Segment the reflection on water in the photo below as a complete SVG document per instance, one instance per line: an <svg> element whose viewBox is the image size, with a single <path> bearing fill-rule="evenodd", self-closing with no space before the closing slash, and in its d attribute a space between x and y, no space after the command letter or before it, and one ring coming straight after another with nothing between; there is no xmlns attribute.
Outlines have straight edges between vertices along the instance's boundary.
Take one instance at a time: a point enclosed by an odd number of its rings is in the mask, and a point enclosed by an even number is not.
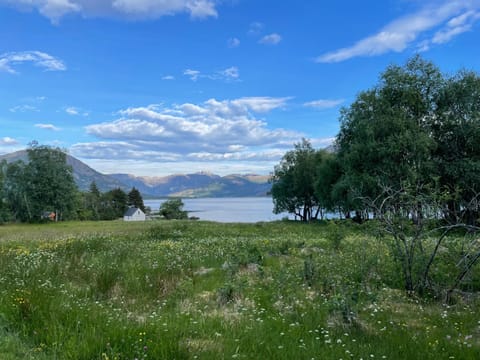
<svg viewBox="0 0 480 360"><path fill-rule="evenodd" d="M203 220L222 222L252 222L280 220L288 216L286 213L280 214L273 214L273 203L271 197L243 197L239 198L208 198L182 199L185 205L184 210L188 211L189 216L195 216ZM165 200L144 200L145 206L149 206L153 212L157 212L160 206Z"/></svg>

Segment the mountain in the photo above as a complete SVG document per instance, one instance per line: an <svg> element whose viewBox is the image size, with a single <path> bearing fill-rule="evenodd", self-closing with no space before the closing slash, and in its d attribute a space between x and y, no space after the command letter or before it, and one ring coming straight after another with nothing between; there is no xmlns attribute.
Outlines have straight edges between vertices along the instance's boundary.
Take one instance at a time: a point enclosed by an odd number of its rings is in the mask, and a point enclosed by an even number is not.
<svg viewBox="0 0 480 360"><path fill-rule="evenodd" d="M157 197L173 196L182 197L231 197L254 196L265 196L270 191L271 185L269 184L267 176L250 175L230 175L223 177L213 174L202 172L201 173L181 175L172 175L164 177L137 177L127 174L114 174L110 175L119 181L131 187L136 187L143 194L150 194Z"/></svg>
<svg viewBox="0 0 480 360"><path fill-rule="evenodd" d="M116 188L120 188L128 192L131 188L111 176L102 174L87 165L79 160L67 154L66 160L68 165L72 166L74 179L78 187L82 191L87 191L91 183L94 181L101 192L105 192ZM28 162L28 157L26 149L5 155L0 155L0 161L5 159L8 163L20 160L24 162Z"/></svg>
<svg viewBox="0 0 480 360"><path fill-rule="evenodd" d="M166 197L170 196L187 197L231 197L264 196L270 191L271 185L268 181L269 176L262 176L253 174L221 176L205 172L182 175L173 175L162 177L139 177L128 174L102 174L75 158L67 154L67 164L72 166L75 182L81 191L87 191L94 180L100 191L105 192L119 187L128 193L133 186L141 192L143 197ZM20 160L24 162L28 160L27 152L24 150L0 156L0 162L4 159L8 162Z"/></svg>

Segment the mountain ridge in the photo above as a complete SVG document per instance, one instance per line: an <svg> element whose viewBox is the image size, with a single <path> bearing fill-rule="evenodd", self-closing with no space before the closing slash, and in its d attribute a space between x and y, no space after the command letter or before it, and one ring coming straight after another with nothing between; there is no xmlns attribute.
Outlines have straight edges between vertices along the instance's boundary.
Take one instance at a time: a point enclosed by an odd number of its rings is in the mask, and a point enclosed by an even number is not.
<svg viewBox="0 0 480 360"><path fill-rule="evenodd" d="M94 180L100 191L105 192L116 188L120 188L127 192L133 187L137 188L145 198L166 197L233 197L268 196L271 186L266 175L248 174L243 175L233 174L222 176L203 171L191 174L174 174L166 176L136 176L132 174L103 174L67 153L67 164L71 166L76 184L81 191L88 191L90 185ZM0 161L13 162L19 160L26 162L28 158L26 149L0 156Z"/></svg>

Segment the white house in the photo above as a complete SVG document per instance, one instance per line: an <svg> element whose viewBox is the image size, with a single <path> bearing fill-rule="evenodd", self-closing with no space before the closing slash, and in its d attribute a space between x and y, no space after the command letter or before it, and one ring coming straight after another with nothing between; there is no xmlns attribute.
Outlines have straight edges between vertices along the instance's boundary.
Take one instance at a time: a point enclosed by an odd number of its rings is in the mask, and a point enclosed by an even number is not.
<svg viewBox="0 0 480 360"><path fill-rule="evenodd" d="M135 207L130 207L126 212L123 217L124 221L144 221L146 220L146 216L144 212L140 209Z"/></svg>

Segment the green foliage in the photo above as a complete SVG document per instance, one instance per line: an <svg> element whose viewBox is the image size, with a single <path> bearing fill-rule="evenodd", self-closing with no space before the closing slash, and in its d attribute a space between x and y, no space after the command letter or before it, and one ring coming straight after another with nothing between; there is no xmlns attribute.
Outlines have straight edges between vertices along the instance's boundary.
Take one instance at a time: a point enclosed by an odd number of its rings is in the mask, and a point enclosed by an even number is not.
<svg viewBox="0 0 480 360"><path fill-rule="evenodd" d="M19 161L6 165L2 164L2 202L8 204L11 215L16 220L34 222L42 220L44 212L56 213L56 220L63 220L75 218L77 203L77 190L74 180L71 167L66 164L66 155L61 149L38 145L38 143L33 142L28 150L28 164Z"/></svg>
<svg viewBox="0 0 480 360"><path fill-rule="evenodd" d="M128 200L127 205L129 206L133 206L140 209L144 212L146 212L146 209L144 204L143 199L139 190L134 187L133 187L129 193L128 194Z"/></svg>
<svg viewBox="0 0 480 360"><path fill-rule="evenodd" d="M288 212L297 216L303 221L308 221L317 218L319 210L319 203L315 193L316 172L315 168L318 161L324 154L323 152L317 152L305 138L301 143L295 144L295 149L286 153L279 164L275 166L274 172L271 179L272 183L271 195L274 201L274 213Z"/></svg>
<svg viewBox="0 0 480 360"><path fill-rule="evenodd" d="M346 234L344 227L337 224L333 221L329 221L327 227L327 236L326 236L328 241L334 250L339 250L343 241L344 241Z"/></svg>
<svg viewBox="0 0 480 360"><path fill-rule="evenodd" d="M7 199L6 194L6 189L4 185L6 181L6 174L7 164L5 160L4 160L0 162L0 224L2 224L6 222L10 219L10 211L9 211Z"/></svg>
<svg viewBox="0 0 480 360"><path fill-rule="evenodd" d="M430 155L435 148L435 141L431 137L425 120L434 117L435 105L432 100L438 92L442 84L442 78L439 71L434 65L423 60L419 57L414 57L403 67L392 65L383 73L377 86L360 94L350 107L342 110L341 119L341 129L337 139L339 150L338 156L344 170L344 181L356 192L356 196L374 198L381 194L382 186L398 188L405 183L413 184L430 182L433 166ZM357 202L356 208L365 206Z"/></svg>
<svg viewBox="0 0 480 360"><path fill-rule="evenodd" d="M105 193L101 195L100 204L99 215L100 219L105 220L110 220L117 219L123 217L124 213L128 208L128 196L121 188L116 188Z"/></svg>
<svg viewBox="0 0 480 360"><path fill-rule="evenodd" d="M415 358L436 359L440 358L477 359L480 346L475 339L478 329L478 298L473 294L465 294L480 280L480 269L475 269L464 283L454 305L446 306L436 302L406 297L401 288L401 276L387 242L365 234L373 225L339 222L335 225L346 234L338 251L327 241L330 230L328 224L285 222L254 224L220 224L188 221L133 223L96 221L40 225L9 225L0 227L0 352L2 359L193 359L257 358L278 359L344 358L379 358L398 359ZM456 265L451 256L460 252L464 237L459 233L447 241L432 275L451 281L451 274ZM232 271L223 265L236 256L239 260L236 270ZM425 246L435 244L427 240Z"/></svg>
<svg viewBox="0 0 480 360"><path fill-rule="evenodd" d="M169 199L162 203L159 211L160 215L169 220L174 219L188 219L188 213L183 210L184 202L180 199Z"/></svg>
<svg viewBox="0 0 480 360"><path fill-rule="evenodd" d="M473 294L457 298L457 304L450 306L405 296L400 287L401 277L387 242L365 233L374 231L369 223L358 225L346 221L334 224L346 234L338 251L326 240L331 229L328 224L284 222L257 224L223 224L183 221L132 224L111 222L68 222L44 225L9 225L0 227L0 353L4 359L188 359L263 358L285 359L338 358L380 358L397 359L454 357L464 359L477 359L480 348L475 338L478 330L478 300ZM444 251L433 274L452 281L451 271L456 265L449 256L471 240L457 234L447 244L456 243ZM464 291L480 281L480 270L476 269L464 283ZM240 258L234 272L224 266L225 259Z"/></svg>
<svg viewBox="0 0 480 360"><path fill-rule="evenodd" d="M480 215L476 200L480 190L480 153L476 145L480 139L480 78L476 73L462 71L453 76L444 76L436 66L416 55L403 66L391 65L381 75L379 83L373 88L360 93L355 101L341 112L341 128L337 138L338 160L342 165L342 176L333 189L342 189L338 194L353 194L353 202L345 198L351 209L365 209L365 197L372 200L382 195L384 188L399 190L407 187L411 189L431 187L438 187L449 194L449 199L441 205L445 218L452 222L465 222L473 226Z"/></svg>
<svg viewBox="0 0 480 360"><path fill-rule="evenodd" d="M236 290L233 284L231 283L226 283L226 284L218 289L217 294L217 300L220 306L221 305L225 305L234 301L235 299L235 294Z"/></svg>
<svg viewBox="0 0 480 360"><path fill-rule="evenodd" d="M480 215L478 207L472 205L471 201L477 197L480 192L480 151L478 145L480 138L480 77L474 72L462 71L447 80L438 97L436 104L438 108L436 112L437 119L430 123L432 133L437 145L433 155L441 186L457 196L448 202L448 217L452 220L459 218L463 221L473 225Z"/></svg>
<svg viewBox="0 0 480 360"><path fill-rule="evenodd" d="M315 267L312 255L311 254L304 260L303 273L303 279L306 283L308 286L312 286L315 276Z"/></svg>
<svg viewBox="0 0 480 360"><path fill-rule="evenodd" d="M347 211L351 208L343 201L344 197L339 195L335 188L337 185L342 175L342 168L337 156L334 154L325 153L320 162L316 164L317 175L315 184L315 193L321 205L325 210L333 212L340 208L345 211Z"/></svg>

